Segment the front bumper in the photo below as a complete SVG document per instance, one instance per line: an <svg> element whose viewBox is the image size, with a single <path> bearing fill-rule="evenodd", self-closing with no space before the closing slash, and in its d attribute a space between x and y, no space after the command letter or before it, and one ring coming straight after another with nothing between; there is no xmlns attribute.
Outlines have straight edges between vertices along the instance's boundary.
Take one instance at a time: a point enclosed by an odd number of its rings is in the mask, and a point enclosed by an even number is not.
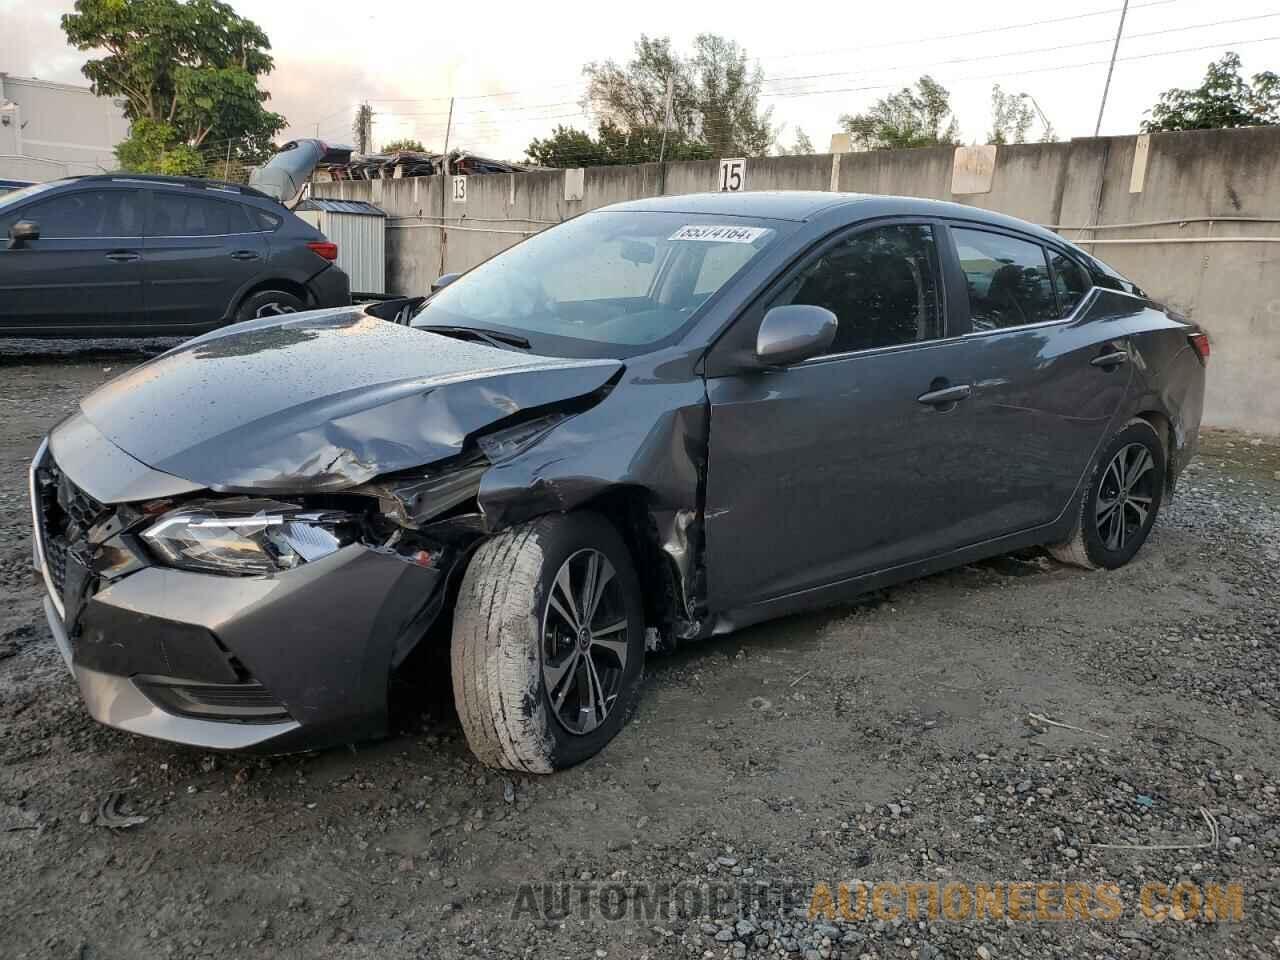
<svg viewBox="0 0 1280 960"><path fill-rule="evenodd" d="M55 547L43 521L46 511L34 464L32 478L35 563L46 584L45 612L56 643L76 679L89 712L97 721L123 730L202 748L284 753L381 736L387 728L388 684L393 666L410 650L439 611L442 572L357 543L292 570L265 577L220 576L145 564L115 577L95 570L94 550L83 543ZM50 570L49 556L57 555L56 570ZM42 445L36 465L48 454Z"/></svg>
<svg viewBox="0 0 1280 960"><path fill-rule="evenodd" d="M300 730L300 724L294 720L260 724L240 724L198 719L168 713L151 701L130 678L101 672L75 664L73 650L61 618L51 599L46 596L44 606L47 620L57 646L79 686L82 697L91 716L100 723L130 732L202 748L231 750L253 748Z"/></svg>

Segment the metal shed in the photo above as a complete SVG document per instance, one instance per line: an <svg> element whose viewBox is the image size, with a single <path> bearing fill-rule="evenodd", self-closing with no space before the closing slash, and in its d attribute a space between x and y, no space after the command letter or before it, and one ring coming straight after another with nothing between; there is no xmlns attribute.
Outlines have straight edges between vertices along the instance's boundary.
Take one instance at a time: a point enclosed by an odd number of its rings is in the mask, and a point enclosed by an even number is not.
<svg viewBox="0 0 1280 960"><path fill-rule="evenodd" d="M338 249L337 265L349 275L352 293L382 294L386 283L385 222L387 214L374 204L363 201L310 197L293 209L297 215L320 230Z"/></svg>

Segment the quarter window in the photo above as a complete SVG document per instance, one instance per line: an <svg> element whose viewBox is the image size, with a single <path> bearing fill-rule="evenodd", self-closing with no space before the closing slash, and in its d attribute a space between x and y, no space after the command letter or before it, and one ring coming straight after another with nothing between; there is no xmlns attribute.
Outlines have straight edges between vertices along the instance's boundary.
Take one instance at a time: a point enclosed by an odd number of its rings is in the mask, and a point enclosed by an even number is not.
<svg viewBox="0 0 1280 960"><path fill-rule="evenodd" d="M1057 319L1059 314L1049 275L1045 250L1039 244L985 231L952 229L961 263L966 278L973 331L989 331Z"/></svg>
<svg viewBox="0 0 1280 960"><path fill-rule="evenodd" d="M937 250L932 228L922 224L898 224L863 230L829 250L791 280L773 305L794 304L818 305L832 311L838 319L838 329L830 353L840 353L934 339L941 335Z"/></svg>
<svg viewBox="0 0 1280 960"><path fill-rule="evenodd" d="M157 191L152 196L151 216L148 225L148 237L189 237L217 236L248 232L249 222L240 205L199 196Z"/></svg>
<svg viewBox="0 0 1280 960"><path fill-rule="evenodd" d="M1051 259L1055 283L1061 310L1064 316L1073 311L1091 287L1087 274L1077 263L1061 253L1055 253Z"/></svg>
<svg viewBox="0 0 1280 960"><path fill-rule="evenodd" d="M80 191L62 194L31 205L17 212L10 220L24 219L37 222L42 239L131 238L142 236L142 218L137 191L116 189Z"/></svg>

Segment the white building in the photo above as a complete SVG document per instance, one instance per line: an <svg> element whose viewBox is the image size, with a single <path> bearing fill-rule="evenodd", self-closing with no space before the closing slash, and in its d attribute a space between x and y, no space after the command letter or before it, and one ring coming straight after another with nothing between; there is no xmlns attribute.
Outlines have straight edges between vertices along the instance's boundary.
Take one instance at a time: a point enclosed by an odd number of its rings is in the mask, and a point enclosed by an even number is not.
<svg viewBox="0 0 1280 960"><path fill-rule="evenodd" d="M70 175L104 172L118 168L113 148L128 136L129 121L124 117L124 100L96 96L86 87L11 76L0 71L0 178L44 181Z"/></svg>

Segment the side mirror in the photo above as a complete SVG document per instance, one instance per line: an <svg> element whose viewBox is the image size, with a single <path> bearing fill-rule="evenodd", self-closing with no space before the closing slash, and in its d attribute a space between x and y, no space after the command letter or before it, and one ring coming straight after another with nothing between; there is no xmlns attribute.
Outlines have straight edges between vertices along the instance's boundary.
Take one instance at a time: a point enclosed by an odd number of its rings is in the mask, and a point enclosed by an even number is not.
<svg viewBox="0 0 1280 960"><path fill-rule="evenodd" d="M25 219L16 221L9 227L9 249L19 249L27 242L38 240L40 236L40 229L37 222Z"/></svg>
<svg viewBox="0 0 1280 960"><path fill-rule="evenodd" d="M433 294L454 281L461 276L461 272L453 272L441 275L431 284L430 291Z"/></svg>
<svg viewBox="0 0 1280 960"><path fill-rule="evenodd" d="M821 354L834 342L839 320L830 310L815 305L786 305L772 308L765 314L757 334L756 359L769 366L783 366Z"/></svg>

